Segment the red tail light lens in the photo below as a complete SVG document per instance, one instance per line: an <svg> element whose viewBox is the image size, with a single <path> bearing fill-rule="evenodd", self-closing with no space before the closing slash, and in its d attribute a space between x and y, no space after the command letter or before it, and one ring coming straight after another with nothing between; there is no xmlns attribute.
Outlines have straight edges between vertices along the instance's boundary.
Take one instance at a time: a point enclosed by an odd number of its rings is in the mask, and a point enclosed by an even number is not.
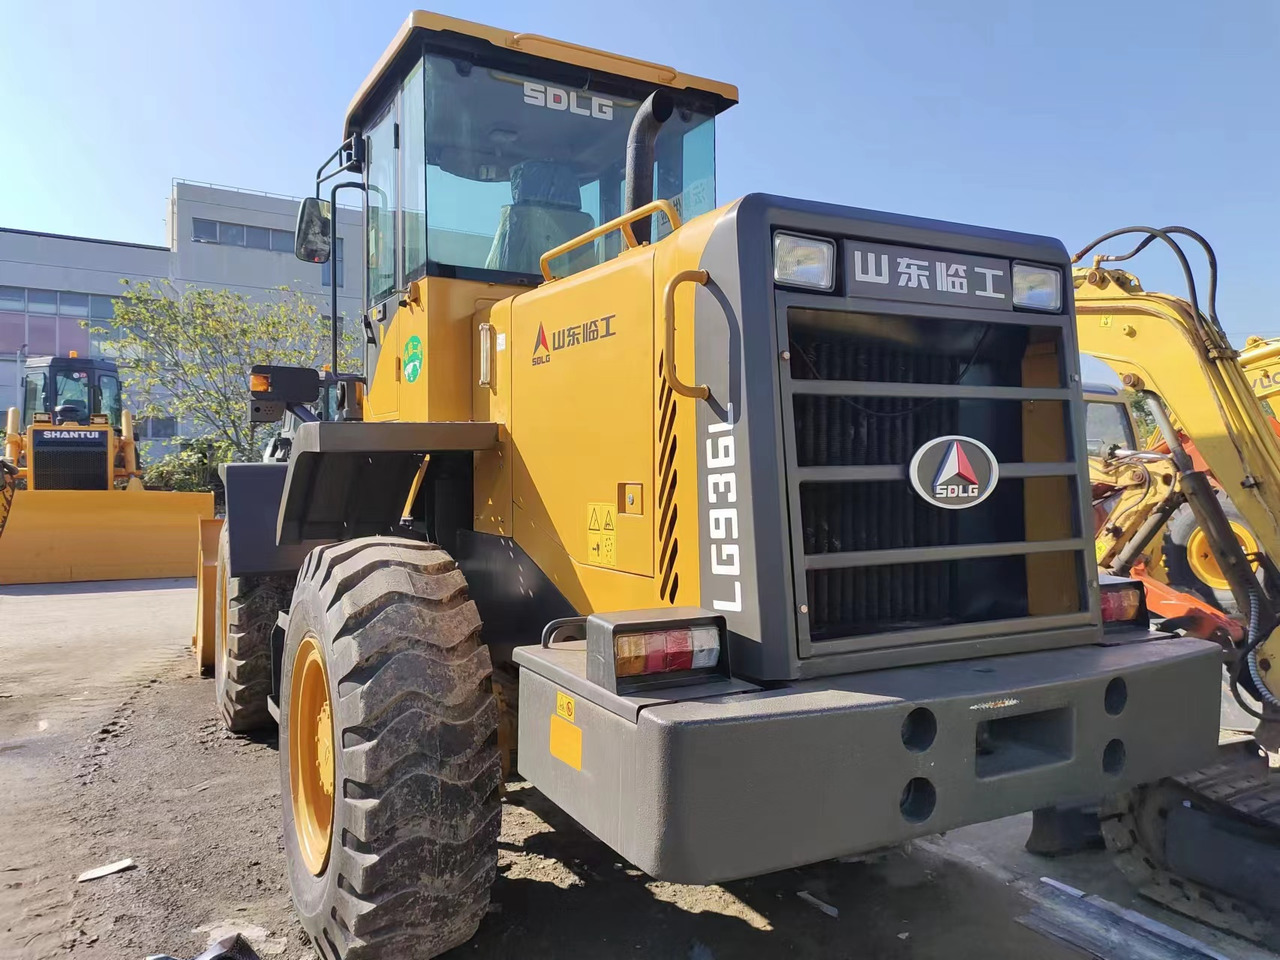
<svg viewBox="0 0 1280 960"><path fill-rule="evenodd" d="M1103 587L1100 594L1102 618L1104 623L1130 621L1138 619L1142 607L1143 593L1141 586L1135 583L1114 587Z"/></svg>
<svg viewBox="0 0 1280 960"><path fill-rule="evenodd" d="M718 664L720 648L719 633L715 626L694 627L630 634L620 634L615 637L615 661L616 677L628 677L714 667Z"/></svg>

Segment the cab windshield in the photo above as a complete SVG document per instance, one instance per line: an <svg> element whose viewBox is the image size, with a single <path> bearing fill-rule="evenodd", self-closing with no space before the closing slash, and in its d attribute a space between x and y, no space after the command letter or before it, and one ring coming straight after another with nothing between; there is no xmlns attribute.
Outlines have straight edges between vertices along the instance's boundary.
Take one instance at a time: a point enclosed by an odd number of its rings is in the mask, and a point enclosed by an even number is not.
<svg viewBox="0 0 1280 960"><path fill-rule="evenodd" d="M25 376L23 429L32 423L37 412L52 414L57 421L88 423L91 414L105 414L110 425L117 428L121 427L122 411L122 396L118 377L112 373L98 372L88 369L30 370Z"/></svg>
<svg viewBox="0 0 1280 960"><path fill-rule="evenodd" d="M635 82L631 91L583 76L577 86L429 53L415 65L393 102L367 127L368 288L371 304L380 301L406 281L428 272L430 263L449 276L473 270L537 276L540 254L622 214L627 136L635 113L653 87ZM662 128L656 143L654 195L672 202L684 219L712 210L715 204L714 115L677 95L675 113ZM562 258L553 267L559 275L575 272L617 255L623 240L615 233ZM651 225L654 240L668 233L671 225L659 214ZM395 124L402 133L397 150Z"/></svg>
<svg viewBox="0 0 1280 960"><path fill-rule="evenodd" d="M1103 457L1113 448L1136 449L1136 442L1126 408L1122 402L1096 401L1088 401L1086 408L1086 427L1088 455L1092 457Z"/></svg>

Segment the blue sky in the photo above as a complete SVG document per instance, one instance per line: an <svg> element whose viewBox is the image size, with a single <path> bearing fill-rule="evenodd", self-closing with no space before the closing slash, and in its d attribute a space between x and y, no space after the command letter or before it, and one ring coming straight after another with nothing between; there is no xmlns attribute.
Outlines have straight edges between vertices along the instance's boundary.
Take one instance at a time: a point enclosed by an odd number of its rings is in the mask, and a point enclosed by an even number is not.
<svg viewBox="0 0 1280 960"><path fill-rule="evenodd" d="M1148 0L1084 7L1029 0L934 0L793 2L652 0L641 5L436 0L439 12L617 51L740 85L741 103L722 118L718 133L719 201L757 190L1054 235L1072 249L1120 225L1181 223L1202 231L1216 247L1223 267L1220 315L1237 341L1247 332L1280 333L1272 292L1280 281L1280 197L1275 173L1280 152L1280 5L1271 0ZM0 156L0 225L160 244L170 179L176 176L294 195L310 192L316 165L336 145L346 104L411 8L402 0L182 3L159 0L39 3L6 3L0 45L0 100L10 132ZM1167 256L1147 254L1136 268L1148 287L1182 288Z"/></svg>

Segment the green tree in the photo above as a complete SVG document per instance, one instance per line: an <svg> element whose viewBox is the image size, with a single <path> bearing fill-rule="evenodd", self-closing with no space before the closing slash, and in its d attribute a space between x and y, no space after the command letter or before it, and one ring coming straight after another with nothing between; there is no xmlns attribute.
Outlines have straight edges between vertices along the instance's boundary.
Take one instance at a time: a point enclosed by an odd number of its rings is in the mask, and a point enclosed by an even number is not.
<svg viewBox="0 0 1280 960"><path fill-rule="evenodd" d="M1144 446L1158 430L1155 418L1151 411L1147 397L1137 391L1126 390L1125 395L1128 400L1133 415L1134 425L1138 435L1139 446Z"/></svg>
<svg viewBox="0 0 1280 960"><path fill-rule="evenodd" d="M183 439L199 438L212 462L256 460L278 427L249 423L249 368L255 363L315 367L329 360L330 325L311 298L282 286L260 301L232 291L197 288L180 291L146 282L124 282L125 292L117 302L112 328L94 328L103 339L104 352L116 356L126 396L137 417L175 417ZM343 370L351 370L358 339L346 330L342 346Z"/></svg>

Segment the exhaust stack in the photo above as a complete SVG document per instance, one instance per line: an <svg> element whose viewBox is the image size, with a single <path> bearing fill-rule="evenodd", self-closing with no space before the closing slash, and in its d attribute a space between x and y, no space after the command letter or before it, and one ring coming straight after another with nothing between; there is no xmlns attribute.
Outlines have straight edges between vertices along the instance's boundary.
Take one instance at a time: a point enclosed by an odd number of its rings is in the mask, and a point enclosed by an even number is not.
<svg viewBox="0 0 1280 960"><path fill-rule="evenodd" d="M656 138L662 125L672 116L675 101L665 90L657 90L642 103L632 123L627 139L624 203L624 213L629 213L651 202L654 198L653 170ZM651 217L633 224L634 235L640 243L650 242L651 236Z"/></svg>

